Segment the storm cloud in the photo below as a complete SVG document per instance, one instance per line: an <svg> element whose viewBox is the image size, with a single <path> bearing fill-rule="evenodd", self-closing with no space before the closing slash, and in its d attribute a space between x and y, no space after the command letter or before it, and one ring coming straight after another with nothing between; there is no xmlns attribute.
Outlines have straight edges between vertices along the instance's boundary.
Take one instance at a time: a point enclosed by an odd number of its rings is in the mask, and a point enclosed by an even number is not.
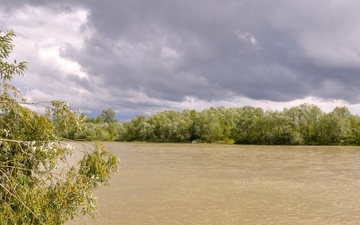
<svg viewBox="0 0 360 225"><path fill-rule="evenodd" d="M248 0L211 1L207 0L191 1L148 0L94 1L17 1L3 0L0 9L0 30L13 29L18 36L14 56L29 61L29 76L14 80L31 100L37 101L41 98L59 98L68 101L72 106L89 112L111 107L121 114L130 111L146 113L164 109L178 109L225 105L230 107L251 104L271 108L284 107L296 102L313 100L315 104L332 105L342 103L356 110L360 101L360 27L358 23L360 16L357 10L360 6L360 2L347 0L324 1L297 1L275 0L270 1Z"/></svg>

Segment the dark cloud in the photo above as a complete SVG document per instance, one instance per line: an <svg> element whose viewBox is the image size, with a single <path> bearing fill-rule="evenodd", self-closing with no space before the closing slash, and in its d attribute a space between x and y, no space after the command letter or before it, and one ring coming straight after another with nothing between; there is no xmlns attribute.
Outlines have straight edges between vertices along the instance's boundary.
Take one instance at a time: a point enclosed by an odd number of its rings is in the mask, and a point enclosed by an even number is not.
<svg viewBox="0 0 360 225"><path fill-rule="evenodd" d="M102 89L115 99L121 99L129 93L140 92L151 98L167 101L181 102L187 95L208 101L226 99L236 96L244 96L251 99L275 101L289 101L313 96L326 99L341 99L353 103L358 103L360 99L360 78L360 45L357 40L360 29L358 23L360 16L357 12L360 3L352 1L288 1L284 0L264 1L255 0L231 1L202 1L145 0L99 1L91 0L75 1L56 1L27 1L26 4L41 5L59 11L70 11L77 7L81 7L89 11L88 23L81 26L84 32L92 31L80 49L69 45L63 48L62 56L77 62L89 76L86 80L73 76L68 76L69 82L75 83L87 90ZM20 7L21 1L4 1L5 7Z"/></svg>

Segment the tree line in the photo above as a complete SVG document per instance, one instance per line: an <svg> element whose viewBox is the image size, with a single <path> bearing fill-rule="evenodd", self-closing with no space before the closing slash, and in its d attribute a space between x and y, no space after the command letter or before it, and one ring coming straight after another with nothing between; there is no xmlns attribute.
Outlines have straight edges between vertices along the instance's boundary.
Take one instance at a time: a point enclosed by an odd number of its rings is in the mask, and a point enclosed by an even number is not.
<svg viewBox="0 0 360 225"><path fill-rule="evenodd" d="M285 108L281 111L266 110L249 106L236 108L214 107L200 111L186 109L181 112L169 110L156 113L150 116L140 115L128 122L119 122L115 120L115 113L111 108L103 110L102 114L95 119L88 118L83 114L86 126L82 129L74 131L68 134L67 138L113 141L125 141L130 142L134 141L157 142L193 142L216 143L252 144L273 145L360 145L360 116L352 115L347 107L336 107L330 112L326 113L317 106L312 104L302 104L295 107Z"/></svg>

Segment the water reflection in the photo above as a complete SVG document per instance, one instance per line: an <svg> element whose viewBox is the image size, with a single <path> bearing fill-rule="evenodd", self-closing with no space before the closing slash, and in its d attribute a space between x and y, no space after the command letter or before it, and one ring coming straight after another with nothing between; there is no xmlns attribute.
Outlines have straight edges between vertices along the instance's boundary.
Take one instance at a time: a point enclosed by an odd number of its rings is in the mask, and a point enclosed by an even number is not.
<svg viewBox="0 0 360 225"><path fill-rule="evenodd" d="M358 224L360 220L360 152L357 147L284 147L220 145L112 143L107 143L108 147L121 158L122 171L114 176L109 187L101 188L95 192L98 197L98 214L96 219L80 218L69 224Z"/></svg>

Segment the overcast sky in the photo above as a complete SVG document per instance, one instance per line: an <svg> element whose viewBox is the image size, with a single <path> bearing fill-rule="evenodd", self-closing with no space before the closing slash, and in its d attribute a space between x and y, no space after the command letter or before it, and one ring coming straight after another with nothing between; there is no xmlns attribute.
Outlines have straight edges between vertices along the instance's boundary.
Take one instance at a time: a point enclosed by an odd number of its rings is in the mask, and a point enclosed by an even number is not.
<svg viewBox="0 0 360 225"><path fill-rule="evenodd" d="M14 30L17 35L12 58L29 62L25 77L16 77L13 83L24 92L29 101L36 102L58 99L68 101L71 107L95 115L110 107L116 110L119 120L127 120L138 114L150 114L160 110L204 109L212 106L239 107L250 105L274 110L306 103L316 104L327 112L337 106L346 106L355 114L360 114L360 12L360 0L304 0L300 1L278 0L133 0L0 0L0 30Z"/></svg>

